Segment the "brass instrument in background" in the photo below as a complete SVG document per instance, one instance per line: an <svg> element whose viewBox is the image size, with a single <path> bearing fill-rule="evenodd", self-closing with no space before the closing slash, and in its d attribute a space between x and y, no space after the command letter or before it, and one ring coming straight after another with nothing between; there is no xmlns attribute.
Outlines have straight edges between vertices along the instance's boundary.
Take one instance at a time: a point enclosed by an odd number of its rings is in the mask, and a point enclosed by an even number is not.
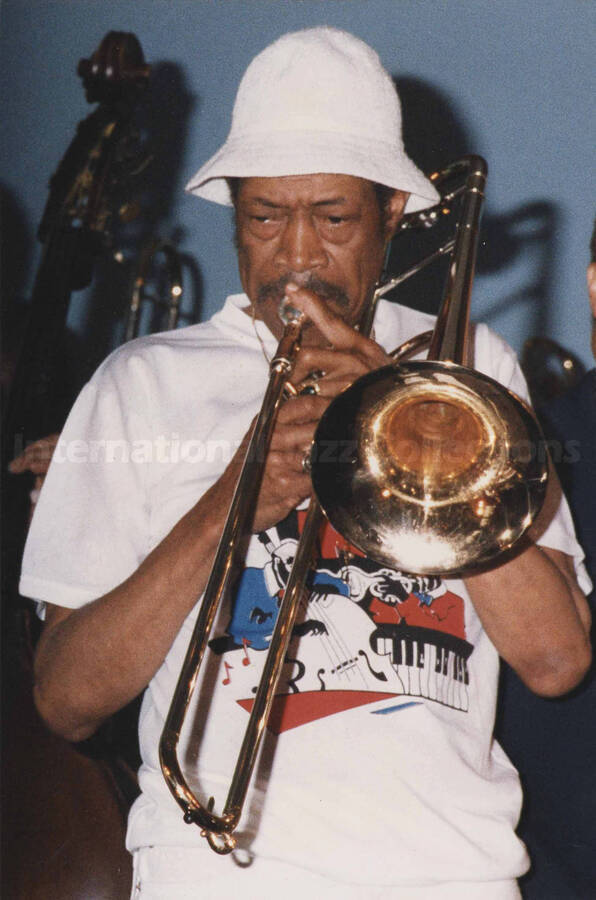
<svg viewBox="0 0 596 900"><path fill-rule="evenodd" d="M170 330L176 328L180 312L180 306L183 294L182 267L180 257L175 247L170 241L154 237L149 240L142 249L134 276L130 302L126 321L124 342L126 342L138 336L143 303L148 302L164 312L165 322L158 330ZM157 296L147 293L147 285L154 276L153 268L156 258L162 256L164 261L164 269L159 271L161 277L164 271L167 279L167 294L164 300L158 292Z"/></svg>
<svg viewBox="0 0 596 900"><path fill-rule="evenodd" d="M286 327L270 366L270 380L253 433L160 742L162 773L187 822L199 825L213 850L226 855L237 845L233 832L237 827L301 600L307 597L306 584L325 511L336 529L368 555L405 571L448 574L479 567L510 547L525 533L542 505L546 489L547 465L539 450L540 429L527 406L495 381L462 365L467 357L468 316L487 164L477 155L459 160L430 178L441 186L464 173L465 183L444 194L438 207L403 217L402 226L431 225L460 197L461 207L455 238L407 272L377 287L359 326L362 333L370 335L377 300L434 259L451 252L445 295L433 334L423 335L399 349L396 363L363 376L331 403L318 426L310 458L315 498L311 501L268 651L262 674L222 815L213 813L214 798L203 807L187 784L177 757L178 740L216 614L232 581L256 505L267 452L286 382L290 379L300 347L301 314L286 305L282 312ZM424 344L430 344L428 361L402 363L403 356L418 352ZM337 448L335 465L322 461L330 458L329 447Z"/></svg>

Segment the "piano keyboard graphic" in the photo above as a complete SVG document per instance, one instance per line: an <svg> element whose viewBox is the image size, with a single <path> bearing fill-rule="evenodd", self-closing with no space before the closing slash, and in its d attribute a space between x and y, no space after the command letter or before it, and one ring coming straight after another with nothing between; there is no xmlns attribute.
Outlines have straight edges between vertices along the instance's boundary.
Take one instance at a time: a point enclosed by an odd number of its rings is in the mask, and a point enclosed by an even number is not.
<svg viewBox="0 0 596 900"><path fill-rule="evenodd" d="M462 711L468 711L468 695L469 675L467 665L473 646L463 639L438 631L408 625L380 624L371 636L371 647L377 654L389 656L391 664L399 679L405 695L424 697Z"/></svg>

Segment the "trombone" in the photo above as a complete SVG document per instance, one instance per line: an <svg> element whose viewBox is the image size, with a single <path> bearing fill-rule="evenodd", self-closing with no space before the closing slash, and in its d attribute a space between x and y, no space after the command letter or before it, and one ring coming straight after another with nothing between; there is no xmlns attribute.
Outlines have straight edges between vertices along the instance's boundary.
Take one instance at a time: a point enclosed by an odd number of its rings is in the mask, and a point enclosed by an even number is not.
<svg viewBox="0 0 596 900"><path fill-rule="evenodd" d="M143 305L145 301L151 302L156 308L161 308L162 312L167 314L167 319L162 327L166 330L174 330L178 322L183 291L182 266L180 256L173 243L158 237L151 237L142 249L137 267L134 273L130 301L126 319L124 343L138 336ZM163 259L163 271L158 272L161 279L159 286L161 288L167 287L166 298L159 295L153 295L147 291L147 284L157 274L153 270L156 258L161 255ZM165 284L161 283L165 278Z"/></svg>
<svg viewBox="0 0 596 900"><path fill-rule="evenodd" d="M348 541L370 556L404 571L450 574L483 566L518 542L539 512L546 492L547 466L543 455L535 451L542 435L530 408L497 382L462 365L467 358L469 309L487 165L481 157L469 155L430 177L440 187L463 175L464 183L445 193L437 207L403 217L401 227L432 226L458 197L462 203L454 238L406 272L377 286L358 327L369 336L378 299L435 259L451 253L445 293L434 332L418 336L394 352L395 363L363 376L331 403L318 425L311 453L311 470L314 492L282 601L223 811L214 814L214 797L202 806L187 783L176 755L179 737L217 611L228 589L254 509L276 417L299 352L302 314L286 304L280 313L286 327L270 366L270 380L253 432L160 742L160 763L167 785L183 811L185 822L198 824L213 851L228 854L236 847L235 834L301 601L307 598L306 580L313 564L317 537L325 515ZM335 465L319 462L319 449L329 445L352 450L338 455ZM428 345L427 361L403 361Z"/></svg>

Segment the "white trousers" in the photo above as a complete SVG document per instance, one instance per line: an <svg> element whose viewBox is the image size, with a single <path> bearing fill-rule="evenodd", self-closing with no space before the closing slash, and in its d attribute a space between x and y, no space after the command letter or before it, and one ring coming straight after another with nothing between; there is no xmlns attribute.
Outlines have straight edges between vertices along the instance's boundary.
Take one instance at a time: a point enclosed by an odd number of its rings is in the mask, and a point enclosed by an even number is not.
<svg viewBox="0 0 596 900"><path fill-rule="evenodd" d="M248 867L239 866L232 858L181 847L147 847L134 852L134 870L131 900L233 900L237 897L243 900L522 900L516 881L507 881L476 883L453 883L425 887L359 886L336 882L314 873L272 860L257 859Z"/></svg>

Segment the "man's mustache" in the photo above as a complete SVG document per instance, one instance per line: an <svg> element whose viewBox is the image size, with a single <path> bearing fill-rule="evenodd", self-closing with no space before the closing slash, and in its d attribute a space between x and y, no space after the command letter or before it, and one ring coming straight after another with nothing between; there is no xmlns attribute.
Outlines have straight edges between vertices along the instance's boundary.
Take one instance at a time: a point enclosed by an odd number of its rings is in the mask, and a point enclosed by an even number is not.
<svg viewBox="0 0 596 900"><path fill-rule="evenodd" d="M269 300L276 300L279 304L286 294L286 288L289 283L294 283L316 294L320 299L330 301L345 309L349 308L350 302L348 297L344 290L335 284L325 281L312 273L307 277L290 273L283 276L275 281L264 284L259 287L257 294L257 302L263 302Z"/></svg>

